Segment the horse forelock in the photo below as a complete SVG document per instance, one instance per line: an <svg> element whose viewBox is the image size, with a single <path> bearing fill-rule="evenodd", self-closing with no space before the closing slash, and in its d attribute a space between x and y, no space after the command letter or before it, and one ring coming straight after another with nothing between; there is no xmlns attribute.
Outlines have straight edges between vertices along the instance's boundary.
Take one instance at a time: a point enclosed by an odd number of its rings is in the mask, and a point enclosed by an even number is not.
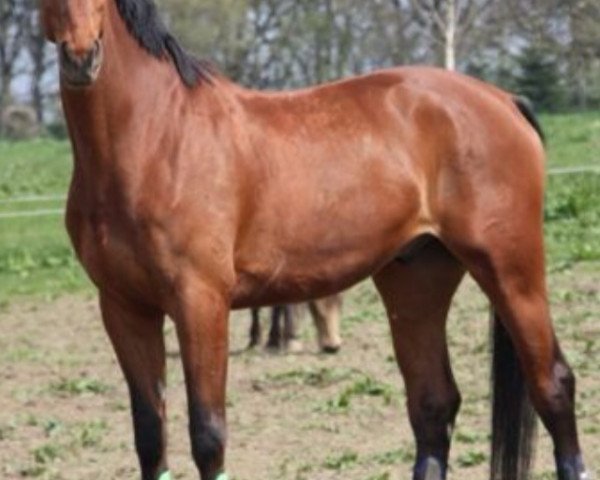
<svg viewBox="0 0 600 480"><path fill-rule="evenodd" d="M115 0L119 13L131 35L136 39L141 48L157 58L169 57L173 62L183 82L189 87L193 87L205 81L210 81L215 71L207 62L199 60L185 51L185 50L173 35L167 29L159 14L155 3L151 0Z"/></svg>

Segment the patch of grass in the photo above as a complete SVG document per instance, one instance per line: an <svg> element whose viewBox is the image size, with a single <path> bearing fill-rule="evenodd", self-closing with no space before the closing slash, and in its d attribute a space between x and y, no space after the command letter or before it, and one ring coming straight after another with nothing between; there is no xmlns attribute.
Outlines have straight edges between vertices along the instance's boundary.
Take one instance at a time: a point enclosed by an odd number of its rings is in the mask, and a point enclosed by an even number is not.
<svg viewBox="0 0 600 480"><path fill-rule="evenodd" d="M488 440L488 435L482 434L483 433L467 430L458 430L453 437L453 441L464 444L472 445L475 444L485 444Z"/></svg>
<svg viewBox="0 0 600 480"><path fill-rule="evenodd" d="M43 353L38 350L33 346L19 345L17 346L8 348L4 351L0 353L0 359L7 362L38 362L43 361L45 357L44 357Z"/></svg>
<svg viewBox="0 0 600 480"><path fill-rule="evenodd" d="M33 140L20 142L12 142L0 141L0 156L2 168L0 170L0 200L16 196L51 194L65 194L71 177L72 166L70 146L68 142L41 138Z"/></svg>
<svg viewBox="0 0 600 480"><path fill-rule="evenodd" d="M47 437L51 437L55 436L59 433L64 429L64 424L59 420L54 419L50 419L45 422L43 426L45 433Z"/></svg>
<svg viewBox="0 0 600 480"><path fill-rule="evenodd" d="M474 450L470 450L460 455L457 459L457 464L461 467L465 468L474 467L482 464L487 461L487 455L480 451Z"/></svg>
<svg viewBox="0 0 600 480"><path fill-rule="evenodd" d="M61 214L15 218L0 218L0 303L5 303L15 297L43 296L49 298L62 294L87 289L91 286L76 259L67 236ZM72 164L69 142L46 139L38 139L25 142L0 142L0 214L29 212L44 210L61 210L64 206L64 200L58 199L14 203L5 201L16 197L47 196L65 196L71 176Z"/></svg>
<svg viewBox="0 0 600 480"><path fill-rule="evenodd" d="M600 260L600 174L587 174L585 175L563 175L550 177L548 181L545 208L545 233L548 257L552 264L590 260Z"/></svg>
<svg viewBox="0 0 600 480"><path fill-rule="evenodd" d="M21 470L21 475L27 477L55 478L53 474L57 463L67 458L77 457L82 449L95 449L100 446L104 437L109 431L107 423L103 420L84 422L67 423L54 419L43 420L36 420L36 425L42 428L47 441L31 450L32 463Z"/></svg>
<svg viewBox="0 0 600 480"><path fill-rule="evenodd" d="M98 380L87 378L78 378L76 379L63 379L50 385L50 390L51 392L60 396L75 396L87 394L102 394L108 391L108 386Z"/></svg>
<svg viewBox="0 0 600 480"><path fill-rule="evenodd" d="M344 389L335 397L327 401L326 410L330 412L334 412L345 411L349 408L353 398L360 396L375 397L379 397L383 399L385 405L390 405L394 396L394 389L389 385L379 381L369 376L363 374L360 378L356 380L350 385Z"/></svg>
<svg viewBox="0 0 600 480"><path fill-rule="evenodd" d="M355 373L351 370L347 369L323 367L318 369L304 368L291 370L283 372L266 375L266 381L283 386L294 385L298 385L316 387L326 387L348 379Z"/></svg>
<svg viewBox="0 0 600 480"><path fill-rule="evenodd" d="M381 320L384 316L384 310L377 292L368 285L363 283L355 287L354 294L345 307L345 314L342 326L343 332L351 328L356 324L364 323Z"/></svg>
<svg viewBox="0 0 600 480"><path fill-rule="evenodd" d="M556 167L574 166L596 164L600 161L597 154L600 150L600 111L571 114L563 114L541 115L541 122L546 134L549 162L549 166Z"/></svg>
<svg viewBox="0 0 600 480"><path fill-rule="evenodd" d="M2 441L8 439L12 435L15 430L15 425L11 424L0 424L0 441Z"/></svg>
<svg viewBox="0 0 600 480"><path fill-rule="evenodd" d="M36 448L32 451L32 455L34 460L37 464L45 465L49 464L53 462L61 457L61 446L55 443L47 443Z"/></svg>
<svg viewBox="0 0 600 480"><path fill-rule="evenodd" d="M357 463L359 458L357 453L352 451L346 451L339 456L335 456L329 457L323 462L323 465L326 469L339 471L349 467Z"/></svg>
<svg viewBox="0 0 600 480"><path fill-rule="evenodd" d="M385 472L383 473L377 474L373 476L368 477L368 479L366 480L389 480L391 477L389 472Z"/></svg>
<svg viewBox="0 0 600 480"><path fill-rule="evenodd" d="M383 465L395 465L399 463L411 464L415 461L415 456L412 450L403 449L401 448L381 453L374 456L372 460L376 463Z"/></svg>
<svg viewBox="0 0 600 480"><path fill-rule="evenodd" d="M93 448L99 446L108 429L107 423L103 420L86 422L77 425L75 432L75 444L83 448Z"/></svg>

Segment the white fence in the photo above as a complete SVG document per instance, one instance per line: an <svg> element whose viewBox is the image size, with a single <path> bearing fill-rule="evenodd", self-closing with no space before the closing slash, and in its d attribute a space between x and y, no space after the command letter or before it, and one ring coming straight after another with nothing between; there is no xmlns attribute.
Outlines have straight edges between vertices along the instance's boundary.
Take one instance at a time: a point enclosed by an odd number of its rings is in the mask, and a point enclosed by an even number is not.
<svg viewBox="0 0 600 480"><path fill-rule="evenodd" d="M27 218L50 216L59 216L64 214L64 208L51 208L45 209L18 211L0 212L0 220L4 219ZM66 201L66 195L55 195L25 196L0 199L0 207L4 205L13 205L46 202L62 202ZM596 166L591 166L581 166L558 168L553 168L548 170L548 176L579 174L590 173L600 174L600 165Z"/></svg>

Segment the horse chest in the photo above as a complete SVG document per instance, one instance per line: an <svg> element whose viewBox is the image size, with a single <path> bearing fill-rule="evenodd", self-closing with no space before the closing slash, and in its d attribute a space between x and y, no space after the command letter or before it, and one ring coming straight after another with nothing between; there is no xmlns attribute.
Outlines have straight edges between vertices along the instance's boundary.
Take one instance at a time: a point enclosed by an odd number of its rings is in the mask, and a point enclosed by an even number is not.
<svg viewBox="0 0 600 480"><path fill-rule="evenodd" d="M75 233L71 235L80 260L91 279L100 289L113 290L132 295L151 298L155 295L156 287L151 271L153 266L147 259L150 240L147 236L141 235L132 236L127 234L127 229L101 216L89 216L84 220L80 222Z"/></svg>

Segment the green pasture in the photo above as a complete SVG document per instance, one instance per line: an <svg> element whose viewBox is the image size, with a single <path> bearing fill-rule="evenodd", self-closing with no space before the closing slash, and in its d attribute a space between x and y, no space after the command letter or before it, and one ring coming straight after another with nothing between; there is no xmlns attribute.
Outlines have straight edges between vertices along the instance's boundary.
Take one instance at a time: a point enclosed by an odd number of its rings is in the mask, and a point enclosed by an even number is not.
<svg viewBox="0 0 600 480"><path fill-rule="evenodd" d="M36 196L63 196L68 186L71 170L70 150L68 142L48 139L38 139L31 141L14 143L0 142L0 303L5 303L14 297L31 296L55 296L64 293L90 289L89 284L73 256L65 232L61 215L28 216L17 218L3 218L4 215L17 213L26 214L37 211L62 209L64 200L46 199L14 203L11 199ZM551 176L548 181L546 212L546 234L549 264L550 268L567 268L571 263L584 260L600 260L600 174L583 173ZM543 116L542 121L548 137L549 168L600 165L600 112Z"/></svg>

